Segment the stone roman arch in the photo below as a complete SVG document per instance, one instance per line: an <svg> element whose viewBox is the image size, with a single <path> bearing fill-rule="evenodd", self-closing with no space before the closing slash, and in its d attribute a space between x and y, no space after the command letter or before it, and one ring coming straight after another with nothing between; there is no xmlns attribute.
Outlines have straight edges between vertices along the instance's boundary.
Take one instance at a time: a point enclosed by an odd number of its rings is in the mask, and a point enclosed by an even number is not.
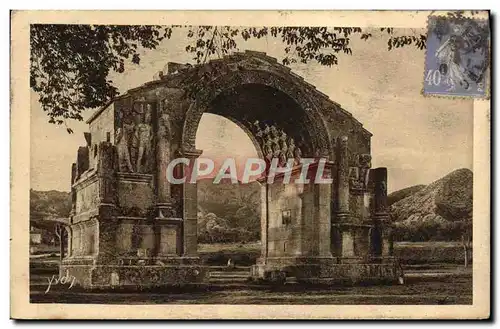
<svg viewBox="0 0 500 329"><path fill-rule="evenodd" d="M326 158L326 176L332 178L332 184L281 184L279 175L274 185L261 180L263 209L261 221L262 249L261 256L251 271L254 278L275 278L284 275L296 277L300 282L328 281L396 280L398 268L388 246L390 227L386 210L386 189L387 169L371 167L370 142L371 134L349 113L275 59L263 53L247 51L195 66L171 63L150 82L130 90L97 112L88 120L90 132L85 135L87 145L79 149L76 163L72 167L72 213L70 217L70 228L79 235L60 268L77 277L80 284L88 287L140 285L144 286L205 281L210 268L202 264L197 254L197 183L171 184L165 175L168 164L179 158L197 159L203 152L195 148L195 136L203 113L215 113L226 117L238 124L251 138L261 157L285 156L286 151L293 150L298 157ZM180 177L186 174L186 167L177 166L174 173ZM296 163L294 174L301 170L300 164ZM274 141L267 140L272 131Z"/></svg>
<svg viewBox="0 0 500 329"><path fill-rule="evenodd" d="M319 155L330 157L333 159L333 147L330 142L331 138L328 133L327 127L318 108L320 104L316 102L308 95L311 91L303 84L294 80L299 79L292 76L288 80L279 73L266 69L259 70L252 68L247 69L240 64L237 71L231 71L223 73L203 88L215 92L210 92L207 97L202 98L199 102L195 101L194 106L189 107L184 124L182 144L186 149L194 149L195 138L199 122L203 113L207 112L213 101L222 94L225 90L229 90L247 85L259 85L269 87L286 95L297 104L304 113L304 117L306 120L306 128L316 132L311 136L314 150Z"/></svg>

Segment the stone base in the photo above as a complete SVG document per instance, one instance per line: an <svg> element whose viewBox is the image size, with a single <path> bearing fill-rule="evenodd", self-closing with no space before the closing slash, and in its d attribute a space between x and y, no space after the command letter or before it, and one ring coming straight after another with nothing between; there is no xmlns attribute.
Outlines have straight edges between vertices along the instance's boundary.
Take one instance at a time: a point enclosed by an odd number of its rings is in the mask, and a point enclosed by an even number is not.
<svg viewBox="0 0 500 329"><path fill-rule="evenodd" d="M362 283L390 283L397 282L399 277L403 275L398 264L397 260L391 257L385 258L381 258L371 261L365 260L365 262L354 262L353 259L331 258L313 258L279 257L273 258L259 259L256 265L252 266L252 277L255 279L266 279L279 277L275 272L280 272L287 277L295 277L298 283L324 283L328 284L343 283L349 283L353 284Z"/></svg>
<svg viewBox="0 0 500 329"><path fill-rule="evenodd" d="M75 285L84 288L128 288L141 289L169 285L177 285L199 283L205 282L208 276L208 272L206 267L194 263L193 258L185 259L182 257L175 258L163 259L160 265L112 265L74 264L77 262L64 262L60 269L60 276L76 277Z"/></svg>

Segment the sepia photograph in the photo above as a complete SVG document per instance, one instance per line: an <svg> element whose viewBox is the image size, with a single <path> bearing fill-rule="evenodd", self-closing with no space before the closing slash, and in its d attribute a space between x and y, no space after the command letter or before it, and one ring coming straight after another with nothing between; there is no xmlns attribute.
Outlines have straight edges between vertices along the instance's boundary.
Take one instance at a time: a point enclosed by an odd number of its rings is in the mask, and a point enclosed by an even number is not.
<svg viewBox="0 0 500 329"><path fill-rule="evenodd" d="M490 23L488 11L350 12L160 12L12 11L11 15L12 107L11 317L18 318L429 318L489 318L490 247L489 243L490 55ZM181 306L184 313L173 311L172 306ZM194 304L205 304L205 314Z"/></svg>

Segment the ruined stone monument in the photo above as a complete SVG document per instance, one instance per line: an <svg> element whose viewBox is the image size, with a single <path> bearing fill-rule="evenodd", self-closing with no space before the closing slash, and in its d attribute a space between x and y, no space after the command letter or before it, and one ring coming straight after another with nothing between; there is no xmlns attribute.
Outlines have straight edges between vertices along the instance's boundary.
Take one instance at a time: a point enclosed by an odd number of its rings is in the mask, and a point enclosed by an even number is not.
<svg viewBox="0 0 500 329"><path fill-rule="evenodd" d="M89 132L85 134L86 146L79 148L76 162L72 167L71 189L73 204L68 231L67 252L61 266L61 271L76 276L78 284L87 287L141 286L205 282L209 269L197 257L197 184L170 184L165 173L169 162L180 157L195 159L203 152L195 148L195 136L202 113L215 113L232 120L248 133L262 159L278 158L281 164L293 158L294 172L300 171L300 158L326 158L325 174L334 180L332 184L281 184L279 174L272 185L262 180L261 256L252 269L252 277L266 279L273 273L278 272L304 282L344 282L396 280L399 273L392 251L386 203L387 169L381 168L371 169L370 140L371 134L349 113L289 69L263 53L246 51L196 66L171 63L152 81L126 92L98 111L88 120ZM187 168L178 165L174 176L182 178Z"/></svg>

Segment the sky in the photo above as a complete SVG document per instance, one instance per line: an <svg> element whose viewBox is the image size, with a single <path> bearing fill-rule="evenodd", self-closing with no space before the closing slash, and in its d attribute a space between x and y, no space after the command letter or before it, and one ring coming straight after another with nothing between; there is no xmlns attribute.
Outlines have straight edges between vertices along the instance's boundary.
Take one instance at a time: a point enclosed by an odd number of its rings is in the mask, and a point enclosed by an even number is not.
<svg viewBox="0 0 500 329"><path fill-rule="evenodd" d="M373 37L369 41L361 40L356 35L351 38L352 55L339 54L339 64L330 68L315 64L291 64L292 70L351 113L372 133L372 167L388 167L388 192L418 184L428 184L459 168L472 168L473 124L473 101L469 100L438 97L426 97L421 94L424 76L424 61L425 51L410 47L387 51L387 35L373 29ZM85 123L72 121L66 124L73 129L74 134L67 134L65 125L59 126L48 123L48 118L38 103L38 95L31 91L31 188L38 190L51 190L70 191L71 163L75 162L78 147L86 144L82 133L89 129ZM157 49L141 51L141 64L127 64L125 74L112 73L109 77L123 93L148 81L170 61L182 63L193 62L190 55L184 50L189 41L185 37L185 31L179 30L173 33L171 39L163 41ZM233 122L215 115L205 114L200 123L197 134L196 147L204 151L203 157L219 157L223 155L241 157L254 157L256 151L249 137ZM250 50L263 51L279 60L283 58L284 46L279 40L269 37L245 42L238 40L239 51ZM407 30L395 30L396 34L424 33L417 29ZM231 141L242 139L246 142L236 144ZM89 117L94 110L89 110L84 117Z"/></svg>

